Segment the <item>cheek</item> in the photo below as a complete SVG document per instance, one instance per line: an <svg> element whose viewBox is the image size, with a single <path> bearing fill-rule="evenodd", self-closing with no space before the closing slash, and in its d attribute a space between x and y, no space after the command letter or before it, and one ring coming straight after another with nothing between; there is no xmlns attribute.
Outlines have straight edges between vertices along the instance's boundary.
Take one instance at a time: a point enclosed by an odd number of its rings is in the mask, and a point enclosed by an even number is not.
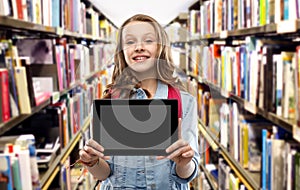
<svg viewBox="0 0 300 190"><path fill-rule="evenodd" d="M158 47L156 46L149 46L148 50L151 52L152 56L157 57L158 53Z"/></svg>
<svg viewBox="0 0 300 190"><path fill-rule="evenodd" d="M123 51L125 59L127 63L130 61L130 56L132 53L132 51L128 48L126 49L123 50Z"/></svg>

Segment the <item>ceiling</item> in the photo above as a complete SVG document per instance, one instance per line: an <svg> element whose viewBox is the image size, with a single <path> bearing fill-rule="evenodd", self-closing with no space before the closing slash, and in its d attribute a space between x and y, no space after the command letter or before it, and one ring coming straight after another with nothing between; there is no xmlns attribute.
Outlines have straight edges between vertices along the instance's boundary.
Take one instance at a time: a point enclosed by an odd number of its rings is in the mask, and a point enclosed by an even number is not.
<svg viewBox="0 0 300 190"><path fill-rule="evenodd" d="M175 0L177 1L171 0L90 0L97 8L101 12L115 25L119 28L123 22L128 18L134 15L139 13L146 14L152 17L158 21L163 26L168 24L182 12L187 12L189 7L193 5L198 0Z"/></svg>

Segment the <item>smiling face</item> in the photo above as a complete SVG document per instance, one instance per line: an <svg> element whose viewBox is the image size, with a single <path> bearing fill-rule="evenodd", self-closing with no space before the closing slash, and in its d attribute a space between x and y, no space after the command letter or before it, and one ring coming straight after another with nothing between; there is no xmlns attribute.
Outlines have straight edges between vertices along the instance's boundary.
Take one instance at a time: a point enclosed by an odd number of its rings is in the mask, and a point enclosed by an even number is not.
<svg viewBox="0 0 300 190"><path fill-rule="evenodd" d="M153 69L156 63L158 47L157 42L157 35L153 27L150 23L137 21L133 21L128 24L124 27L122 38L123 50L125 59L129 67L134 71L138 73L141 73L149 71Z"/></svg>

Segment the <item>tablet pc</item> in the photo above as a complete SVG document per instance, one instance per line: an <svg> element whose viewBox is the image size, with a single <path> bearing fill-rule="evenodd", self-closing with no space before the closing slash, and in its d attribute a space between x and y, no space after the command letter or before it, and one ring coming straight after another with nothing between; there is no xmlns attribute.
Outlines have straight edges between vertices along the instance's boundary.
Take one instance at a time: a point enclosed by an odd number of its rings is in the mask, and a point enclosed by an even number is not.
<svg viewBox="0 0 300 190"><path fill-rule="evenodd" d="M178 103L176 99L147 99L143 100L131 99L98 99L93 101L93 123L92 132L93 138L105 148L104 155L166 155L165 149L175 142L178 138L177 125L178 127Z"/></svg>

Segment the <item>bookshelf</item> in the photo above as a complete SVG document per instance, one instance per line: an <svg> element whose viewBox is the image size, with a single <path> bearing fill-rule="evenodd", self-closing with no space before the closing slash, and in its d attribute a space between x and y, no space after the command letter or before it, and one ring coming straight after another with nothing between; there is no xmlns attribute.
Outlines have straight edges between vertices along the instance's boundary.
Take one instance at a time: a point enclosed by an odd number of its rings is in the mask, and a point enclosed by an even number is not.
<svg viewBox="0 0 300 190"><path fill-rule="evenodd" d="M49 35L56 35L56 29L53 27L45 26L41 24L38 24L30 22L17 19L7 16L0 16L1 29L10 29L21 32L31 32L29 31L35 32L39 32L46 33Z"/></svg>
<svg viewBox="0 0 300 190"><path fill-rule="evenodd" d="M253 27L239 29L233 30L227 30L221 31L218 33L212 33L201 35L199 39L198 40L224 39L229 38L243 38L243 37L251 35L264 36L277 34L275 35L281 34L279 35L283 34L298 35L296 34L300 29L300 21L298 18L297 20L285 21L283 21L279 23L272 23L261 26L257 26ZM285 30L280 29L285 26L287 26Z"/></svg>
<svg viewBox="0 0 300 190"><path fill-rule="evenodd" d="M271 112L267 112L267 111L252 104L240 97L229 92L223 90L219 87L205 80L201 79L194 75L188 74L190 76L196 79L200 83L206 85L210 88L217 92L222 96L225 98L231 99L236 102L240 105L246 110L253 114L257 114L261 116L279 126L280 126L290 132L293 132L293 128L296 124L296 121L293 119L286 119L279 116Z"/></svg>
<svg viewBox="0 0 300 190"><path fill-rule="evenodd" d="M41 24L38 24L26 21L13 18L8 16L4 16L0 15L0 29L5 30L10 30L17 34L19 33L27 35L29 35L34 32L34 33L38 33L46 35L48 37L68 37L78 39L82 39L96 41L107 43L109 43L110 42L106 39L102 37L96 36L94 36L90 34L84 34L76 32L73 32L69 30L64 29L60 27L57 27L45 26Z"/></svg>
<svg viewBox="0 0 300 190"><path fill-rule="evenodd" d="M208 142L213 149L215 150L219 150L219 152L222 156L227 162L231 168L232 168L239 178L247 188L248 189L253 189L258 190L260 189L258 179L259 181L259 177L256 175L252 175L248 173L250 172L245 171L241 165L234 159L232 157L224 147L219 143L219 139L215 138L213 134L211 134L211 133L203 123L199 120L199 123L198 127L200 131L208 141Z"/></svg>
<svg viewBox="0 0 300 190"><path fill-rule="evenodd" d="M244 2L240 0L225 1L217 0L199 1L200 5L189 10L188 28L189 32L189 39L186 45L186 61L180 68L184 69L191 86L199 87L197 95L202 105L198 107L199 116L205 118L204 122L199 120L199 132L213 151L217 151L219 156L230 169L229 173L233 173L239 184L238 189L266 189L273 185L285 189L284 185L288 184L292 188L296 188L292 181L300 179L298 174L290 174L286 184L279 184L266 172L281 171L288 165L294 169L299 168L299 164L294 165L284 157L285 165L280 165L277 158L270 157L270 150L273 154L277 142L284 143L286 147L293 146L293 156L289 148L284 149L293 159L299 156L300 136L299 113L299 57L300 5L291 6L286 4L284 10L278 6L282 1L269 2L262 1L258 4L265 3L268 10L258 6L256 1L250 1ZM260 171L254 171L243 158L245 150L253 151L246 148L236 150L235 128L231 128L233 103L238 108L238 131L243 133L252 127L247 121L259 120L269 123L274 127L267 138L268 144L264 151L269 151L259 153L262 161L266 160L266 155L271 159L272 167L264 167L262 162ZM218 117L221 124L223 117L229 117L226 133L220 126L218 135L215 130L216 126L204 124L207 120L205 114L212 114L204 108L213 104L214 99L223 100L230 110L229 115L225 115L226 111L212 116L214 121ZM278 92L283 93L285 87L281 88L281 83L287 87L287 81L293 81L293 94L296 104L293 99L289 99L289 104L278 104L278 101L284 101ZM291 62L290 75L296 78L287 79L285 71L280 69L281 60L286 64ZM205 174L207 181L211 181L203 163L200 168ZM204 103L206 99L204 92L210 92L208 106ZM275 136L278 129L285 131L282 137ZM282 41L288 41L291 49L286 48ZM238 143L244 144L244 138L238 137ZM283 114L280 109L291 110L287 114ZM294 55L287 58L283 59L287 52ZM213 183L209 182L211 188L216 189ZM264 181L267 175L269 179L273 182ZM239 128L245 121L247 126ZM262 150L265 142L260 141ZM284 79L277 78L282 73ZM245 119L245 116L251 116L250 120ZM279 51L273 51L275 45ZM261 126L260 130L269 130ZM275 13L271 13L271 9L275 9ZM284 108L278 106L289 105ZM259 65L257 70L254 64ZM238 82L242 87L236 86ZM251 84L257 85L255 89ZM274 101L274 97L279 98ZM258 75L252 74L258 72ZM236 69L244 69L243 71ZM227 145L223 145L224 141Z"/></svg>
<svg viewBox="0 0 300 190"><path fill-rule="evenodd" d="M209 183L212 188L212 190L217 190L218 188L217 183L213 177L205 167L204 165L200 163L199 165L201 170L203 171Z"/></svg>
<svg viewBox="0 0 300 190"><path fill-rule="evenodd" d="M90 120L90 118L87 118L81 130L77 132L77 133L69 143L66 147L65 146L58 157L57 155L57 157L53 163L47 171L41 178L41 185L43 190L44 190L48 189L52 182L54 178L60 170L60 165L64 163L65 162L67 158L73 150L76 144L79 142L80 138L82 138L82 134L86 131L89 126Z"/></svg>
<svg viewBox="0 0 300 190"><path fill-rule="evenodd" d="M18 10L18 15L16 15L16 10L10 9L10 14L1 12L8 7L1 7L0 12L0 65L1 69L9 69L7 60L11 59L12 68L19 66L26 67L18 62L20 58L16 42L22 39L51 40L52 63L48 64L44 63L36 64L33 69L36 73L38 65L45 65L39 74L43 77L52 77L51 83L57 83L49 97L41 103L34 105L30 105L30 113L21 113L18 109L18 115L11 114L8 120L0 120L0 138L10 135L20 135L19 129L27 131L26 125L31 125L32 119L37 117L41 114L53 114L53 123L54 127L64 127L59 129L60 149L55 153L55 157L47 167L40 170L39 180L41 189L50 189L58 183L66 188L71 189L72 185L70 181L64 181L71 173L68 164L75 155L76 146L80 146L84 140L88 137L88 129L90 121L89 113L89 106L92 99L101 96L102 85L106 84L107 67L111 65L111 58L108 52L112 52L112 39L115 37L110 33L115 26L88 0L61 1L57 0L38 1L42 11L46 3L58 3L59 8L55 10L51 8L47 10L60 11L56 14L53 12L43 13L43 17L48 15L48 21L44 18L37 20L30 11L29 0L23 7L22 11ZM71 11L73 5L80 9L80 13ZM81 184L76 184L76 188L80 186L89 186L89 182ZM60 63L62 70L61 72L65 74L60 76L58 63ZM54 15L59 15L58 22L54 23ZM9 88L13 85L18 88L17 84L9 83ZM35 73L29 77L41 77ZM84 176L86 181L91 180L88 176ZM9 72L9 77L15 78L13 74ZM59 76L63 85L59 86ZM53 71L58 72L54 74L46 75ZM57 110L58 115L54 118L55 110ZM19 14L23 14L24 18L19 18ZM58 51L60 47L65 48L60 52ZM55 119L58 119L58 124L54 124ZM34 94L28 92L29 98ZM29 86L28 77L25 83ZM27 17L24 9L29 12ZM5 48L9 47L9 52ZM1 107L3 102L1 98ZM84 67L80 67L83 63Z"/></svg>
<svg viewBox="0 0 300 190"><path fill-rule="evenodd" d="M16 126L20 124L33 115L38 112L45 108L52 103L57 101L57 98L62 97L60 96L66 95L70 91L76 87L80 85L82 85L82 81L78 81L69 88L62 91L57 94L59 95L54 95L40 105L39 105L36 107L32 108L32 113L30 114L25 114L15 117L11 118L9 121L0 123L0 136L9 130L13 129ZM92 73L88 76L83 79L83 82L88 80L98 74L102 72L102 70L98 71L96 71ZM53 96L59 96L56 98Z"/></svg>
<svg viewBox="0 0 300 190"><path fill-rule="evenodd" d="M18 125L24 121L32 115L38 112L50 104L50 99L49 99L40 105L32 109L32 114L21 115L10 119L10 120L6 122L0 123L0 136L6 132L7 131Z"/></svg>

